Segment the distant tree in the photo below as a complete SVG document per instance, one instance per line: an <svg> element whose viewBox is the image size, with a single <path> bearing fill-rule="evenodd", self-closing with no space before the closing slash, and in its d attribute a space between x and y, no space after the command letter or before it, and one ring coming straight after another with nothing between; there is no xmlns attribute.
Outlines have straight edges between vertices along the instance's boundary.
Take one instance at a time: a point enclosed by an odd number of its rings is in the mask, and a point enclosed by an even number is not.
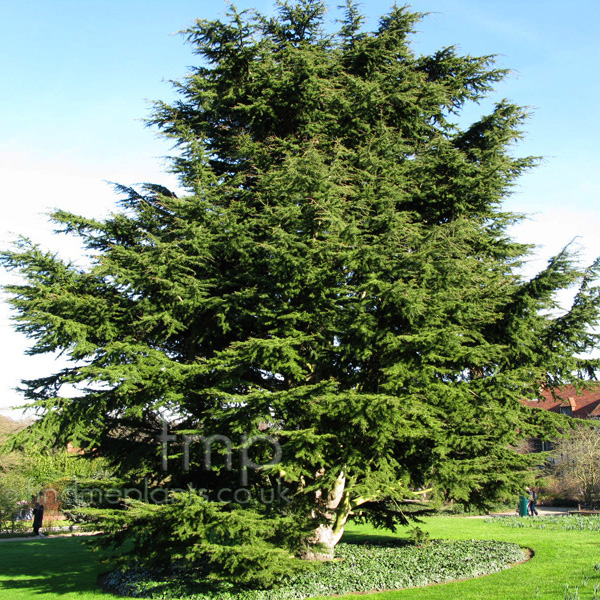
<svg viewBox="0 0 600 600"><path fill-rule="evenodd" d="M22 421L17 421L4 416L0 414L0 443L5 442L8 437L19 431L25 427L30 423Z"/></svg>
<svg viewBox="0 0 600 600"><path fill-rule="evenodd" d="M7 530L14 531L16 521L20 508L26 507L28 487L27 479L18 472L13 470L0 473L0 531Z"/></svg>
<svg viewBox="0 0 600 600"><path fill-rule="evenodd" d="M46 506L46 514L59 511L62 505L62 496L72 494L69 489L80 487L84 481L95 483L93 479L110 477L112 473L108 466L107 461L99 457L84 460L75 453L71 453L65 448L48 448L38 442L33 438L25 450L15 449L0 453L0 513L6 518L14 519L19 509L25 509L28 502L31 507L32 503L41 498ZM10 444L11 437L24 430L31 422L13 420L0 415L0 444Z"/></svg>
<svg viewBox="0 0 600 600"><path fill-rule="evenodd" d="M0 531L7 528L14 529L20 502L28 500L27 494L28 489L26 476L18 470L23 463L22 455L16 452L0 455ZM26 424L0 415L0 445L11 436L24 428Z"/></svg>
<svg viewBox="0 0 600 600"><path fill-rule="evenodd" d="M27 423L14 420L0 415L0 445L4 444L11 436L17 433L26 427ZM10 453L0 454L0 474L5 475L21 462L18 456L15 452Z"/></svg>
<svg viewBox="0 0 600 600"><path fill-rule="evenodd" d="M554 451L555 463L555 470L563 491L585 504L590 505L600 501L600 425L591 427L583 424L578 426L566 437L559 440Z"/></svg>
<svg viewBox="0 0 600 600"><path fill-rule="evenodd" d="M120 186L121 211L101 221L58 210L52 216L58 227L82 240L92 260L89 269L66 262L25 239L3 258L6 267L20 271L26 282L8 287L19 330L32 339L32 355L60 351L72 359L72 365L48 377L24 382L23 393L40 415L30 432L52 444L72 443L113 459L122 472L177 486L203 488L211 500L222 489L235 489L241 482L224 458L205 471L201 442L188 448L189 471L171 455L166 475L158 470L162 449L155 439L167 417L170 452L185 456L185 436L233 440L232 453L244 452L244 436L268 436L282 448L278 457L271 442L253 446L252 464L268 465L240 473L251 502L239 500L219 509L255 527L259 513L266 519L288 518L309 530L304 557L330 558L351 514L388 528L407 521L402 503L419 489L479 506L521 490L529 459L514 450L521 438L540 434L546 415L523 408L519 401L540 389L595 376L598 361L580 358L598 343L590 328L598 323L597 264L580 270L565 249L530 281L519 275L531 247L512 240L507 229L522 218L501 208L517 178L536 161L511 155L511 146L519 137L526 111L506 101L464 129L456 123L465 104L481 101L506 74L490 57L461 56L453 46L426 56L416 55L408 40L421 15L397 7L381 19L376 32L365 32L356 6L349 2L338 33L324 30L324 4L318 0L279 1L275 17L231 9L225 21L198 20L185 34L201 62L176 86L181 98L172 104L157 102L151 121L180 150L171 163L186 191L182 198L154 183L136 189ZM259 490L279 486L289 489L290 504L259 506ZM577 286L571 310L556 317L556 292ZM242 535L218 538L240 557ZM130 534L151 536L151 531L130 527ZM217 520L215 506L203 512ZM216 533L205 524L197 531Z"/></svg>

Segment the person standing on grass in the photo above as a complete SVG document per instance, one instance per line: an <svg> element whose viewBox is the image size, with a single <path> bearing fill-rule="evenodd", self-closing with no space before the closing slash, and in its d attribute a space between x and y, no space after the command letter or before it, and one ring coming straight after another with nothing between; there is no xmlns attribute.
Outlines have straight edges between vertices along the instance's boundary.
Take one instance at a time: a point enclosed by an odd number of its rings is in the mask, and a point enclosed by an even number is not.
<svg viewBox="0 0 600 600"><path fill-rule="evenodd" d="M43 534L39 531L42 526L43 519L44 507L42 504L36 502L33 511L33 532L35 536L43 537Z"/></svg>
<svg viewBox="0 0 600 600"><path fill-rule="evenodd" d="M529 514L532 518L533 517L535 513L535 516L539 516L537 509L536 511L537 499L537 494L534 488L529 489L530 498L528 504L528 510Z"/></svg>

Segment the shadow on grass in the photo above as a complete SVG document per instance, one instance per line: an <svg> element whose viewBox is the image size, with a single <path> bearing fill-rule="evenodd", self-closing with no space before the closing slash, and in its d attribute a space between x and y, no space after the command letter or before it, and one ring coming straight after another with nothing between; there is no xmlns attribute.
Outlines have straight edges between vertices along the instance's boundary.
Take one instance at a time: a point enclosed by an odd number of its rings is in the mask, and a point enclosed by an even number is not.
<svg viewBox="0 0 600 600"><path fill-rule="evenodd" d="M394 547L410 546L415 544L410 540L397 537L397 534L374 534L371 532L362 533L353 531L351 532L346 532L343 537L342 542L352 544L363 544L367 543L372 545L376 545Z"/></svg>
<svg viewBox="0 0 600 600"><path fill-rule="evenodd" d="M46 539L34 539L30 541L7 542L0 545L0 596L9 591L26 590L34 594L51 593L60 595L72 593L102 593L96 583L99 574L108 570L107 565L100 563L99 559L110 555L92 552L92 547L84 541L90 538L74 538Z"/></svg>

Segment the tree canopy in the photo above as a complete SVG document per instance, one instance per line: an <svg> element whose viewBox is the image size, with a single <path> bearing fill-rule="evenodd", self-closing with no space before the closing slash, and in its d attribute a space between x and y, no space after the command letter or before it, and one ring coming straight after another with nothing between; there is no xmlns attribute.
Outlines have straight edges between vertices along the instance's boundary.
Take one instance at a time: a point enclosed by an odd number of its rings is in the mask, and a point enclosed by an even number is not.
<svg viewBox="0 0 600 600"><path fill-rule="evenodd" d="M224 456L206 471L203 452L184 449L186 438L216 436L215 457L231 439L234 454L257 435L250 464L265 466L243 470L242 486L250 491L285 485L289 501L268 511L301 515L313 532L308 541L333 549L350 514L388 527L406 520L401 504L419 490L480 506L521 489L528 462L516 449L521 438L548 430L541 411L533 414L518 402L546 387L593 379L598 362L581 357L596 346L598 310L597 263L584 270L565 249L531 280L520 274L532 247L512 240L507 229L523 217L503 210L502 204L520 175L537 161L512 154L527 111L505 100L467 128L457 124L464 105L485 99L508 72L495 66L494 56L463 56L452 46L423 57L410 44L415 25L424 15L394 7L373 32L364 31L357 6L348 2L338 31L330 34L320 0L279 1L273 17L231 8L223 21L199 20L184 32L199 62L182 81L174 83L180 98L172 104L156 102L150 122L178 148L171 164L186 192L179 196L160 185L117 186L121 210L101 221L58 210L51 216L60 230L80 238L89 252L90 267L80 268L24 239L2 257L5 265L22 273L24 283L8 286L18 328L32 339L31 354L61 352L72 359L71 366L45 378L23 382L23 392L42 417L31 427L54 443L75 445L111 457L124 473L216 492L241 480ZM166 474L159 470L162 447L156 440L165 418L172 438ZM577 288L571 309L557 313L557 291ZM247 502L229 504L231 511L249 509ZM252 518L263 509L252 501Z"/></svg>

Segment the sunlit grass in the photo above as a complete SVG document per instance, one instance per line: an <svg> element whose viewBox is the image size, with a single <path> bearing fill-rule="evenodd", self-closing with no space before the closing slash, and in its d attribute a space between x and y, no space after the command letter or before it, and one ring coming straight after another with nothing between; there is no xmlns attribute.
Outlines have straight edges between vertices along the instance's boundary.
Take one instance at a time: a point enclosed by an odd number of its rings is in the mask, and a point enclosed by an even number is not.
<svg viewBox="0 0 600 600"><path fill-rule="evenodd" d="M106 600L107 596L98 589L97 584L98 575L107 570L106 566L97 561L98 556L87 547L82 537L66 537L58 539L41 538L24 541L8 541L0 543L0 600Z"/></svg>
<svg viewBox="0 0 600 600"><path fill-rule="evenodd" d="M453 539L490 539L517 543L534 551L534 556L530 561L501 572L470 580L398 591L361 595L360 599L387 600L585 600L600 600L600 531L563 530L547 527L543 529L507 527L499 523L475 518L437 517L428 519L420 527L430 533L432 538ZM84 544L82 538L47 539L0 543L0 600L106 600L107 596L96 587L97 577L107 568L96 561L96 556ZM394 536L366 526L351 525L348 530L347 539L356 541ZM357 596L343 596L347 600L356 600ZM407 537L406 531L400 531L397 535Z"/></svg>

